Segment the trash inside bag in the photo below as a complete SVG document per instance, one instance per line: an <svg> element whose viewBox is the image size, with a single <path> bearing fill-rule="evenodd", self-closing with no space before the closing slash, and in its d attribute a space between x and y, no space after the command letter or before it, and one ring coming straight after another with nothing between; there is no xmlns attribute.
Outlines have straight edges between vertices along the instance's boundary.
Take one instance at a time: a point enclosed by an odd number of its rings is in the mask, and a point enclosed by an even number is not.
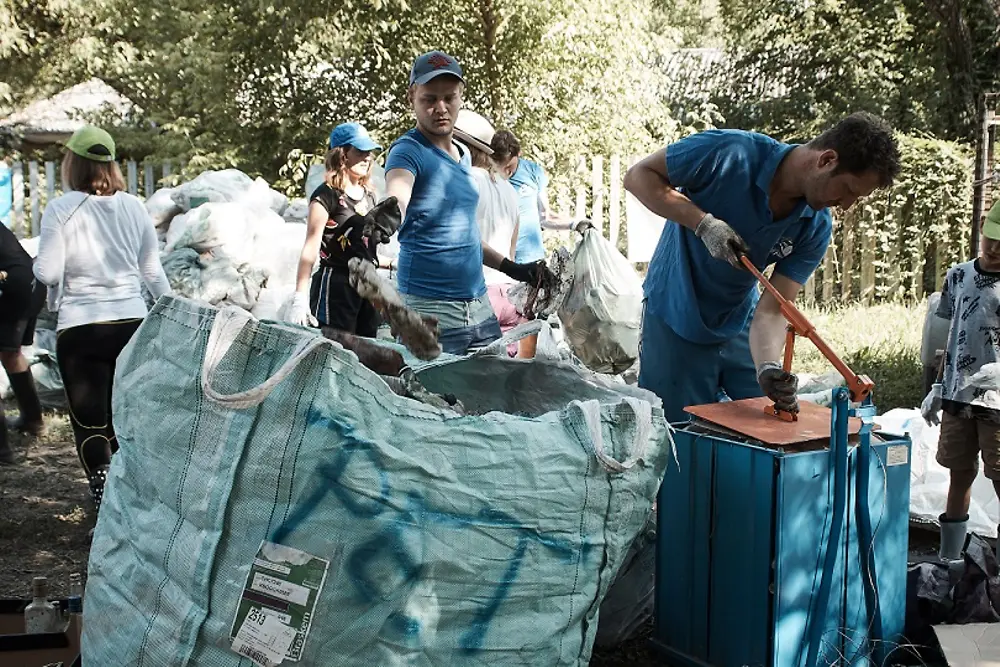
<svg viewBox="0 0 1000 667"><path fill-rule="evenodd" d="M638 357L642 310L643 292L641 279L629 263L596 228L590 227L583 231L583 238L573 254L573 282L558 312L564 327L566 339L573 351L589 369L602 373L613 374L622 373L633 365Z"/></svg>

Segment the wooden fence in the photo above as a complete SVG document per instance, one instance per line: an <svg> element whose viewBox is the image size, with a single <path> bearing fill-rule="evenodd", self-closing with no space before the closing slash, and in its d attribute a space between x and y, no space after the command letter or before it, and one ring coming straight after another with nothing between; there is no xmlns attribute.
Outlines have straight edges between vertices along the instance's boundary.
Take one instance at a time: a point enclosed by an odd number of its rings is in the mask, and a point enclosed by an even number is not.
<svg viewBox="0 0 1000 667"><path fill-rule="evenodd" d="M11 181L13 192L11 228L20 237L29 237L37 235L40 229L41 216L48 201L64 191L59 172L59 165L52 161L43 162L30 161L26 163L16 162L11 165ZM169 178L174 171L173 164L169 160L161 163L127 161L121 165L128 189L131 194L149 197L162 186L163 180Z"/></svg>
<svg viewBox="0 0 1000 667"><path fill-rule="evenodd" d="M901 231L888 237L877 231L881 223L878 212L860 202L849 213L836 218L834 237L822 264L804 288L804 301L831 305L850 302L919 301L928 292L939 288L945 272L952 263L968 258L968 230L959 223L942 224L909 236ZM622 180L625 172L639 157L614 155L607 158L600 156L581 156L557 163L549 190L550 203L559 213L576 220L587 218L642 271L656 242L658 226L649 228L651 215L624 191ZM48 200L63 190L57 180L58 164L33 162L12 164L13 206L12 228L21 237L38 234L41 215ZM122 165L129 193L148 197L175 173L170 161L159 163L129 161ZM571 233L548 233L549 245L574 242ZM893 223L900 229L906 228L905 221ZM637 237L628 243L629 232Z"/></svg>

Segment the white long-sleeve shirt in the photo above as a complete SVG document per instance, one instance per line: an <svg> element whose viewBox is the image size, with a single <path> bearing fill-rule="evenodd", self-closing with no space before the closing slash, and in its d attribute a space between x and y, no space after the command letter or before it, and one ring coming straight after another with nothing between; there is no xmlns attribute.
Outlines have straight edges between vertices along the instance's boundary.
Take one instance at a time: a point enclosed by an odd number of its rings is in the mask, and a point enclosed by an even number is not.
<svg viewBox="0 0 1000 667"><path fill-rule="evenodd" d="M479 189L479 199L476 216L482 240L492 249L513 260L510 256L515 229L518 223L519 209L517 193L508 181L500 177L492 178L488 171L475 166L471 171ZM487 285L513 283L513 279L494 269L483 266L484 276Z"/></svg>
<svg viewBox="0 0 1000 667"><path fill-rule="evenodd" d="M143 282L154 298L170 292L170 286L161 264L155 228L144 206L138 198L122 191L110 196L98 196L72 191L49 202L42 217L39 249L33 268L36 278L54 291L58 316L57 331L92 323L145 317L147 310L141 289Z"/></svg>

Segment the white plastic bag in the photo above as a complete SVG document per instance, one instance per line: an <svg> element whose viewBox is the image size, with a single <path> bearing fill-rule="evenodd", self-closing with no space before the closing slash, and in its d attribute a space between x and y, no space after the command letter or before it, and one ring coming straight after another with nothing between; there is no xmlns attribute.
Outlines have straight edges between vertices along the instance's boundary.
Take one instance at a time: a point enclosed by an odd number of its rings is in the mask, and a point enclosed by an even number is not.
<svg viewBox="0 0 1000 667"><path fill-rule="evenodd" d="M181 208L173 199L174 188L164 188L157 191L145 201L145 206L158 232L166 230L176 216L182 212Z"/></svg>
<svg viewBox="0 0 1000 667"><path fill-rule="evenodd" d="M936 462L936 456L940 427L928 425L917 409L895 409L875 418L876 423L884 432L908 435L912 440L911 463L910 515L913 520L936 525L945 508L949 483L949 471ZM968 530L986 537L994 537L997 533L998 513L1000 509L992 484L983 474L978 474L973 485Z"/></svg>
<svg viewBox="0 0 1000 667"><path fill-rule="evenodd" d="M254 261L258 239L262 239L265 244L272 241L277 230L285 226L284 220L270 209L251 209L239 203L211 203L198 207L187 214L174 219L167 234L166 252L185 247L192 248L200 253L212 250L221 250L239 264Z"/></svg>
<svg viewBox="0 0 1000 667"><path fill-rule="evenodd" d="M233 169L217 171L208 171L204 172L192 180L179 186L172 194L173 201L185 212L203 203L220 203L233 202L240 198L255 182L241 170Z"/></svg>
<svg viewBox="0 0 1000 667"><path fill-rule="evenodd" d="M625 257L606 240L597 229L590 227L583 231L583 238L573 254L573 281L558 313L563 325L566 339L574 353L590 369L601 373L616 374L623 372L633 365L638 356L643 296L642 281Z"/></svg>

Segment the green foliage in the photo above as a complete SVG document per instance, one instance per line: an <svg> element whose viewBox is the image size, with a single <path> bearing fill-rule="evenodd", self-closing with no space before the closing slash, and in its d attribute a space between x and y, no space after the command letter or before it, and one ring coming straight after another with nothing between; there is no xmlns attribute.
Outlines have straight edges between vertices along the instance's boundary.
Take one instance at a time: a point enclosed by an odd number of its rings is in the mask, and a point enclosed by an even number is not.
<svg viewBox="0 0 1000 667"><path fill-rule="evenodd" d="M890 346L877 348L865 346L853 352L844 359L848 366L857 373L868 375L877 386L873 398L880 413L897 408L914 408L919 407L924 397L923 386L923 371L918 348L898 346Z"/></svg>
<svg viewBox="0 0 1000 667"><path fill-rule="evenodd" d="M0 51L6 88L0 87L0 106L18 104L91 76L100 76L137 105L136 116L116 131L124 155L186 161L188 170L233 167L274 180L292 152L319 153L331 125L348 120L361 120L385 146L412 124L406 98L407 74L415 55L438 47L458 57L467 72L467 105L519 133L527 152L550 164L559 155L643 150L675 136L679 127L662 100L660 79L650 65L660 39L650 29L651 0L618 3L611 0L464 0L444 5L423 0L240 2L233 0L177 0L168 6L112 0L92 2L3 0L0 17L18 16L12 27L0 27ZM623 48L622 35L629 35L628 48Z"/></svg>
<svg viewBox="0 0 1000 667"><path fill-rule="evenodd" d="M878 192L859 202L847 212L839 214L833 242L838 251L833 267L836 273L833 296L842 300L885 301L914 301L918 296L935 290L947 267L970 257L972 174L972 153L968 146L925 137L897 135L901 152L901 173L890 189ZM851 272L851 294L842 294L843 274L849 263ZM844 256L846 235L851 235L851 258ZM821 269L816 279L823 281L825 269ZM872 286L871 293L862 290L863 284Z"/></svg>
<svg viewBox="0 0 1000 667"><path fill-rule="evenodd" d="M788 140L807 140L849 112L864 109L885 117L901 132L926 132L958 141L973 140L975 107L980 94L996 86L999 56L997 3L942 0L782 0L751 4L740 0L721 0L720 8L725 27L727 49L732 58L733 89L719 94L718 102L730 125L758 129Z"/></svg>
<svg viewBox="0 0 1000 667"><path fill-rule="evenodd" d="M899 407L912 408L919 406L922 399L922 368L919 358L923 321L926 310L924 303L913 306L898 304L883 304L867 307L856 305L833 308L807 308L803 311L827 343L855 372L869 375L876 385L874 399L880 413ZM796 344L793 368L796 372L820 375L831 372L833 368L811 343L800 339Z"/></svg>

